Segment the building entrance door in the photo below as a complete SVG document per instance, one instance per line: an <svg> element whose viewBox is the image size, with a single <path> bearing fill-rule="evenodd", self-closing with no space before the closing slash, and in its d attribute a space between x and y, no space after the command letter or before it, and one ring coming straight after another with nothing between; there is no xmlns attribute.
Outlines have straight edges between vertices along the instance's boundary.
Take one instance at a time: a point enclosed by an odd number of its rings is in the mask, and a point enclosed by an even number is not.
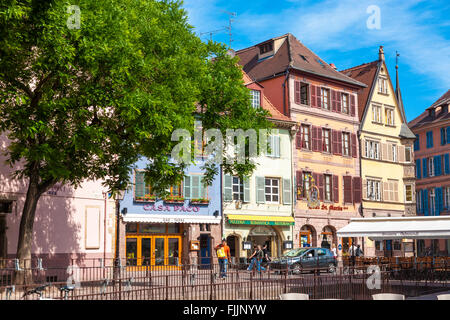
<svg viewBox="0 0 450 320"><path fill-rule="evenodd" d="M178 268L180 265L180 258L182 250L182 243L181 236L172 235L168 236L167 235L156 236L127 236L126 241L126 248L127 266L148 266L154 268Z"/></svg>
<svg viewBox="0 0 450 320"><path fill-rule="evenodd" d="M200 261L201 267L206 269L210 268L211 264L211 237L207 234L201 234L200 237Z"/></svg>

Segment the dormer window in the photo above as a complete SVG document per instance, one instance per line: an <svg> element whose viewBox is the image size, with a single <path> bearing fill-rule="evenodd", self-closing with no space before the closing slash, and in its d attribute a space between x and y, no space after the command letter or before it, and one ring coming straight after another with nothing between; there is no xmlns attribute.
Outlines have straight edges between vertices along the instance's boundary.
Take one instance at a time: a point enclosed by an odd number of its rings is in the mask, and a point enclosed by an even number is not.
<svg viewBox="0 0 450 320"><path fill-rule="evenodd" d="M257 90L251 90L251 99L252 107L255 108L259 108L261 104L261 92Z"/></svg>
<svg viewBox="0 0 450 320"><path fill-rule="evenodd" d="M261 55L271 51L273 51L273 43L271 42L264 44L259 47L260 49L260 53Z"/></svg>

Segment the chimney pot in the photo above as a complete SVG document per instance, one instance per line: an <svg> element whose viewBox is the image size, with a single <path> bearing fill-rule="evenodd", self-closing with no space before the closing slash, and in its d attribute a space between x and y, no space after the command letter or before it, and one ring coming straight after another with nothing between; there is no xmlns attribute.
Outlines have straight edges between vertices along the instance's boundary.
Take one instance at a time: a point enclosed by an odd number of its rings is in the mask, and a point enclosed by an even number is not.
<svg viewBox="0 0 450 320"><path fill-rule="evenodd" d="M385 59L383 46L381 45L379 48L379 60L384 61Z"/></svg>

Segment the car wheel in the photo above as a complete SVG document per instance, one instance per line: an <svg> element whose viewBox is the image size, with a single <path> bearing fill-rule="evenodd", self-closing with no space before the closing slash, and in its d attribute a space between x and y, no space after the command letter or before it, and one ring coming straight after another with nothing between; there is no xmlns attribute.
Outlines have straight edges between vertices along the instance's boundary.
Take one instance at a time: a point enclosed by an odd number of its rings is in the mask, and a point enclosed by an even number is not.
<svg viewBox="0 0 450 320"><path fill-rule="evenodd" d="M336 273L336 266L334 264L330 263L328 267L328 272L331 273Z"/></svg>
<svg viewBox="0 0 450 320"><path fill-rule="evenodd" d="M292 271L292 273L295 274L301 274L303 270L302 266L298 263L297 263L293 266Z"/></svg>

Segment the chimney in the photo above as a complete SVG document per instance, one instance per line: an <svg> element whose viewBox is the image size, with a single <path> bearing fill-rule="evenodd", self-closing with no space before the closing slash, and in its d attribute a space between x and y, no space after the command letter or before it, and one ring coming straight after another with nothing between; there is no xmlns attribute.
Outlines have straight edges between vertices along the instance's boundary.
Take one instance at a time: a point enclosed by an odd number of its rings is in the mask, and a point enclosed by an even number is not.
<svg viewBox="0 0 450 320"><path fill-rule="evenodd" d="M379 60L384 61L385 59L383 46L380 46L379 49Z"/></svg>
<svg viewBox="0 0 450 320"><path fill-rule="evenodd" d="M330 66L335 70L337 70L337 68L334 63L330 63Z"/></svg>

